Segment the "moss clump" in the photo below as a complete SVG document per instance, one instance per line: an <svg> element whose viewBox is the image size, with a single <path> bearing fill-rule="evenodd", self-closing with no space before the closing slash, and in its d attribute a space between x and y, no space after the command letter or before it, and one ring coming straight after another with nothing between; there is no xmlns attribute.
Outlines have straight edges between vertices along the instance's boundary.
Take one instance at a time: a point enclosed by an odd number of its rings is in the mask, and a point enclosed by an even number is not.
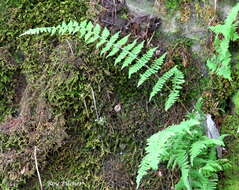
<svg viewBox="0 0 239 190"><path fill-rule="evenodd" d="M234 190L238 189L239 185L239 180L238 182L239 176L239 172L238 174L239 168L239 119L237 116L233 115L228 115L224 120L222 124L222 130L221 132L225 134L229 134L230 136L225 139L226 148L228 152L225 156L228 160L230 160L232 166L224 171L224 174L222 182L220 184L220 189L223 190Z"/></svg>
<svg viewBox="0 0 239 190"><path fill-rule="evenodd" d="M238 90L234 96L233 96L232 100L234 104L235 108L234 106L234 112L237 114L239 114L239 92Z"/></svg>
<svg viewBox="0 0 239 190"><path fill-rule="evenodd" d="M14 85L13 81L14 71L16 71L16 65L13 61L8 51L4 48L0 48L0 93L1 91L0 98L0 121L2 121L6 115L10 113L11 112L11 108L10 107L12 104L13 97L14 91Z"/></svg>
<svg viewBox="0 0 239 190"><path fill-rule="evenodd" d="M179 5L185 0L165 0L164 2L165 4L165 6L168 10L172 11L174 11L181 6Z"/></svg>

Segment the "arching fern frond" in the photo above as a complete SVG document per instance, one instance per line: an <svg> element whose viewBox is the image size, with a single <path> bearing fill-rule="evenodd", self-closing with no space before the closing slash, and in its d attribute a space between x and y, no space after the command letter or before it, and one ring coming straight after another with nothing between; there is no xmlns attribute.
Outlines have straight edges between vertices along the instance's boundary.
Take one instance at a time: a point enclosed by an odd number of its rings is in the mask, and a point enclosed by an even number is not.
<svg viewBox="0 0 239 190"><path fill-rule="evenodd" d="M115 65L122 62L122 68L129 67L128 73L130 78L132 74L138 73L143 67L147 69L140 77L138 84L140 86L153 75L157 74L161 67L165 58L166 53L160 57L153 61L153 64L149 66L150 59L153 59L153 55L157 48L152 48L145 52L147 53L142 53L144 46L144 41L138 43L136 39L132 43L128 43L129 39L129 35L124 37L119 40L120 36L120 32L111 35L109 30L106 28L102 29L99 24L94 25L91 21L86 20L79 23L75 21L70 21L68 24L65 22L55 27L45 27L41 28L31 29L27 31L21 35L46 33L63 35L64 34L73 34L77 33L87 44L96 43L96 48L100 50L100 55L104 55L108 57L116 56L114 63ZM159 92L162 90L164 84L173 76L172 81L172 89L167 100L165 104L165 110L167 110L177 101L181 87L184 81L183 79L184 77L182 73L175 66L174 68L163 74L163 76L159 78L150 95L150 100Z"/></svg>
<svg viewBox="0 0 239 190"><path fill-rule="evenodd" d="M216 172L220 171L229 166L226 166L227 160L223 159L217 159L216 154L216 146L224 146L223 139L226 135L223 135L216 139L211 139L204 135L204 124L200 115L201 111L195 110L196 112L188 115L191 115L193 119L186 120L177 125L173 125L153 135L147 140L146 153L145 157L141 161L136 179L137 189L144 175L145 176L149 170L157 170L160 164L166 163L168 168L172 169L179 168L181 172L181 178L175 186L175 190L215 190L217 185L218 177ZM197 111L199 115L198 117L194 117Z"/></svg>
<svg viewBox="0 0 239 190"><path fill-rule="evenodd" d="M192 166L194 162L194 159L204 151L211 146L224 146L223 137L224 139L225 135L223 136L219 137L221 138L215 139L209 138L205 136L200 139L202 140L199 140L193 144L192 145L190 152L191 162Z"/></svg>

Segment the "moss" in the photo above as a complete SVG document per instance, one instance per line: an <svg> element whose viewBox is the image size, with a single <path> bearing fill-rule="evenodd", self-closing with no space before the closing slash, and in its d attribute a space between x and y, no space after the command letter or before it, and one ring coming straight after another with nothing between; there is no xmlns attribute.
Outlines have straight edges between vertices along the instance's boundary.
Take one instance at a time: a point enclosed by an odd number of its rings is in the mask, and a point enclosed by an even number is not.
<svg viewBox="0 0 239 190"><path fill-rule="evenodd" d="M167 0L163 3L165 3L165 6L168 10L173 11L179 8L181 3L184 1L182 0Z"/></svg>
<svg viewBox="0 0 239 190"><path fill-rule="evenodd" d="M11 107L13 102L14 86L15 83L13 82L14 74L15 70L16 72L16 64L13 63L11 57L6 49L2 48L0 48L0 89L1 93L0 98L0 121L2 121L7 114L11 113Z"/></svg>
<svg viewBox="0 0 239 190"><path fill-rule="evenodd" d="M239 121L238 117L234 115L228 115L224 120L222 126L222 130L221 132L225 134L229 134L230 136L225 139L225 141L227 153L225 157L226 158L231 162L231 166L230 168L225 170L223 176L224 174L222 182L220 182L220 189L223 190L236 190L239 186L239 180L238 182L239 176L239 172L238 174L239 168Z"/></svg>
<svg viewBox="0 0 239 190"><path fill-rule="evenodd" d="M234 95L232 99L235 107L234 108L234 112L237 114L239 114L239 91L237 91L235 95Z"/></svg>

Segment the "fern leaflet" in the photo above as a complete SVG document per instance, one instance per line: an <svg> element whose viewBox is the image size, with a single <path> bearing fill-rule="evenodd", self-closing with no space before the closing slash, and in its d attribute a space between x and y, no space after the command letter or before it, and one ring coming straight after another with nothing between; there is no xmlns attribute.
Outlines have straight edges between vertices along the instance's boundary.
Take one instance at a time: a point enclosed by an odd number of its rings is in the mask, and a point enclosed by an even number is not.
<svg viewBox="0 0 239 190"><path fill-rule="evenodd" d="M153 48L149 50L148 51L148 52L139 59L137 61L134 65L129 68L129 78L130 78L132 74L137 73L140 69L146 65L152 57L157 48Z"/></svg>
<svg viewBox="0 0 239 190"><path fill-rule="evenodd" d="M161 65L162 65L167 54L168 53L164 53L161 57L155 60L152 66L147 69L140 77L140 80L138 82L137 88L138 87L144 83L145 81L149 79L149 77L156 73L161 69Z"/></svg>

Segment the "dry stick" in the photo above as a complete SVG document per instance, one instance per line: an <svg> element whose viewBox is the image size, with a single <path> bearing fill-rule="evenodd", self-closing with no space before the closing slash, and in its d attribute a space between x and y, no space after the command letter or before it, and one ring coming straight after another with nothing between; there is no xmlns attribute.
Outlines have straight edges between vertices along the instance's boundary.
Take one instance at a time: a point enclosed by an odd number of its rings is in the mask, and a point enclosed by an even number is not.
<svg viewBox="0 0 239 190"><path fill-rule="evenodd" d="M74 55L74 53L71 45L69 41L67 40L66 40L70 49L70 50L72 54L73 57Z"/></svg>
<svg viewBox="0 0 239 190"><path fill-rule="evenodd" d="M214 0L214 9L216 13L217 10L217 0Z"/></svg>
<svg viewBox="0 0 239 190"><path fill-rule="evenodd" d="M99 120L99 117L96 104L96 101L93 89L92 86L91 88L90 86L92 95L94 106L96 113L97 120Z"/></svg>
<svg viewBox="0 0 239 190"><path fill-rule="evenodd" d="M40 185L40 189L43 190L43 188L40 174L38 167L37 156L37 148L38 147L34 146L34 153L35 165L37 172L39 183Z"/></svg>

